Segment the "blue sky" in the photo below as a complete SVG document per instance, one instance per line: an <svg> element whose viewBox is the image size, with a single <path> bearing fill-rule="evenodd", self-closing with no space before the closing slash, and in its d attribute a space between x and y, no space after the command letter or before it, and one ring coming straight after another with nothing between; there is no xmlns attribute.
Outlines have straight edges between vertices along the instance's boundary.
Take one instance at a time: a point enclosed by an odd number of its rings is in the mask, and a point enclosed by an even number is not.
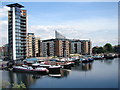
<svg viewBox="0 0 120 90"><path fill-rule="evenodd" d="M68 38L79 39L88 39L92 40L93 44L93 46L101 46L108 42L114 45L116 45L118 41L118 3L116 2L20 2L20 4L24 5L28 15L28 32L34 32L36 35L37 36L41 37L41 39L45 39L54 38L54 31L57 30ZM0 13L1 14L5 13L3 14L5 15L0 15L2 18L3 24L8 24L6 23L7 19L7 12L5 5L10 3L3 3L3 8L0 9L4 11ZM7 42L7 34L4 34L4 35L0 37L3 37L3 44ZM7 33L7 29L6 30L5 25L3 25L3 33Z"/></svg>
<svg viewBox="0 0 120 90"><path fill-rule="evenodd" d="M48 3L44 3L40 2L42 3L34 2L36 3L32 2L31 3L25 2L27 3L22 3L28 11L28 16L30 16L30 20L28 21L32 22L33 20L33 23L28 23L30 24L30 25L34 23L34 24L38 25L42 24L40 25L54 25L61 24L65 22L74 21L91 19L94 18L92 19L103 18L116 18L117 20L117 3L99 2L94 3L90 2L88 3L84 2L80 3L75 2L73 3L74 2L67 3L69 2L65 3L66 2L62 3L63 2L55 3L51 3L53 2ZM37 19L37 23L36 21Z"/></svg>

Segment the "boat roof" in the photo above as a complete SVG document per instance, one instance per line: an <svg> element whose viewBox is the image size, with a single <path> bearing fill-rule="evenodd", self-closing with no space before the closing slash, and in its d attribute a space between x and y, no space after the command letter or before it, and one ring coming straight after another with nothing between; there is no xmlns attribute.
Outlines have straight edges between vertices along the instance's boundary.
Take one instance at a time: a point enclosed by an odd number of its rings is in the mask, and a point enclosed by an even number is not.
<svg viewBox="0 0 120 90"><path fill-rule="evenodd" d="M37 61L39 59L35 58L29 58L24 60L28 61Z"/></svg>
<svg viewBox="0 0 120 90"><path fill-rule="evenodd" d="M59 61L55 59L54 59L50 59L50 61Z"/></svg>

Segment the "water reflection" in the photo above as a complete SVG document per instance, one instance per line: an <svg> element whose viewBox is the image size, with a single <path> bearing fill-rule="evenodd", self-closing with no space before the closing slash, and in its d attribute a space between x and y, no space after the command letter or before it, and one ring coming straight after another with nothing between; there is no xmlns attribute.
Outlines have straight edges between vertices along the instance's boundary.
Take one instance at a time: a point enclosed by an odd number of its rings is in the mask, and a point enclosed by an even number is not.
<svg viewBox="0 0 120 90"><path fill-rule="evenodd" d="M108 65L111 65L113 63L114 59L109 59L111 60L104 60L104 63Z"/></svg>
<svg viewBox="0 0 120 90"><path fill-rule="evenodd" d="M43 77L40 75L32 75L32 78L35 79L41 79Z"/></svg>
<svg viewBox="0 0 120 90"><path fill-rule="evenodd" d="M8 87L11 87L13 83L21 84L19 83L23 82L27 87L33 83L35 83L36 79L33 79L33 78L31 74L23 73L17 73L10 71L8 72L3 72L3 73L8 75L9 78L5 81L10 83L10 86ZM3 77L4 77L4 76L3 75Z"/></svg>
<svg viewBox="0 0 120 90"><path fill-rule="evenodd" d="M70 72L70 70L64 69L62 70L61 70L59 74L49 74L49 77L55 78L59 78L60 79L68 77L68 76Z"/></svg>
<svg viewBox="0 0 120 90"><path fill-rule="evenodd" d="M62 70L61 75L61 77L68 77L69 73L70 75L70 70Z"/></svg>
<svg viewBox="0 0 120 90"><path fill-rule="evenodd" d="M23 73L13 72L12 71L6 72L8 71L3 72L3 80L10 82L11 84L14 83L18 83L18 84L22 82L28 87L35 87L40 88L40 85L43 85L42 88L43 86L44 88L44 84L46 88L47 86L45 85L48 85L49 88L51 84L51 83L49 82L54 80L53 85L54 83L54 88L56 85L60 86L57 84L61 82L61 85L64 87L69 87L75 85L76 87L81 87L85 85L86 84L91 84L92 85L94 86L92 87L99 87L99 85L104 87L110 87L110 85L113 85L113 87L117 86L114 84L118 81L116 81L117 77L116 79L117 72L112 68L116 68L118 64L117 62L119 61L118 59L112 60L95 60L94 62L88 63L83 63L77 64L73 67L70 69L63 69L61 70L59 75L57 74L58 75L53 74L55 75L40 75ZM110 81L109 82L109 83L104 81L104 79L102 82L102 78L103 78ZM85 77L84 73L80 73L82 72L86 72L88 75L89 76ZM99 84L96 85L96 81L98 83L99 81ZM78 82L79 84L74 84L76 83L74 82ZM102 73L104 73L104 77L103 75ZM102 69L105 68L104 70ZM112 72L110 71L113 70ZM90 72L87 71L92 71ZM90 82L89 83L88 83L86 82ZM81 84L81 86L79 85L80 84ZM89 87L91 86L87 86ZM67 83L64 83L65 82ZM72 82L74 83L71 83Z"/></svg>
<svg viewBox="0 0 120 90"><path fill-rule="evenodd" d="M100 62L106 64L107 65L111 65L114 61L118 61L118 58L114 59L107 59L99 60L95 60L96 62Z"/></svg>
<svg viewBox="0 0 120 90"><path fill-rule="evenodd" d="M32 84L34 84L35 83L37 79L41 79L46 76L49 77L55 78L59 78L60 79L61 78L68 77L68 76L70 72L70 70L61 70L60 76L54 75L53 73L53 77L51 74L51 76L47 75L43 75L33 74L22 73L9 71L8 73L7 71L3 72L4 76L6 73L7 76L5 77L9 77L6 81L10 83L10 86L7 87L12 87L13 82L14 83L18 83L18 84L22 82L28 87Z"/></svg>
<svg viewBox="0 0 120 90"><path fill-rule="evenodd" d="M82 63L72 68L73 70L82 71L88 71L92 69L92 64L94 63L90 62L92 63Z"/></svg>

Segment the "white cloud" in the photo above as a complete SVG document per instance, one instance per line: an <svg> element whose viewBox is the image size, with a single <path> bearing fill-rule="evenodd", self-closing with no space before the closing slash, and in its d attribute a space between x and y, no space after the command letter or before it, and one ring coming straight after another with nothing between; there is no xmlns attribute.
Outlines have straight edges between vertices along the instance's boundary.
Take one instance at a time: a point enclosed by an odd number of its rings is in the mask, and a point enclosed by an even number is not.
<svg viewBox="0 0 120 90"><path fill-rule="evenodd" d="M117 40L118 40L116 36L117 36L117 32L118 28L117 30L118 25L117 22L117 18L116 20L114 19L107 19L102 18L98 19L91 19L82 21L72 22L65 22L64 24L60 25L34 25L30 26L28 31L31 32L35 32L35 34L40 36L43 39L47 39L54 38L54 31L56 30L60 32L68 38L75 39L91 39L93 41L93 45L102 45L106 43L107 42L109 42L113 44L117 44ZM66 23L68 24L65 24Z"/></svg>
<svg viewBox="0 0 120 90"><path fill-rule="evenodd" d="M109 42L113 44L117 44L118 40L117 34L118 36L117 22L115 20L111 19L110 20L106 19L98 19L94 20L88 20L79 22L77 21L78 22L73 22L73 25L72 22L67 23L67 26L66 24L56 25L35 25L29 26L28 31L29 32L34 32L35 34L36 35L41 37L41 39L49 39L54 38L54 31L56 30L60 32L65 36L68 38L73 39L91 39L93 43L93 46L99 45L103 45L107 42ZM1 39L0 42L1 45L0 46L6 44L7 42L7 25L8 27L7 22L7 20L3 20L1 21L0 22L0 27L3 27L1 28L0 29L0 33L3 33L0 36Z"/></svg>
<svg viewBox="0 0 120 90"><path fill-rule="evenodd" d="M35 34L36 35L41 37L41 39L49 39L54 38L54 31L56 30L60 32L65 36L68 38L75 39L91 39L93 43L93 46L99 45L101 46L108 42L112 43L113 44L117 44L118 40L118 36L116 35L118 35L117 26L117 22L114 21L116 20L108 20L104 19L98 20L98 18L95 22L95 20L89 21L91 20L85 21L81 21L80 23L76 22L76 24L74 21L74 24L70 23L69 22L66 26L65 24L59 25L33 25L28 28L28 32L34 32ZM0 42L1 45L0 46L6 44L7 42L7 20L2 20L4 21L0 21L0 33L3 33L0 36L1 39Z"/></svg>
<svg viewBox="0 0 120 90"><path fill-rule="evenodd" d="M118 40L118 36L117 38L118 32L117 34L118 28L118 24L117 17L113 19L104 18L100 18L83 20L69 21L62 23L61 23L58 25L35 25L29 26L28 31L29 32L34 32L36 35L41 37L41 39L47 39L54 38L54 31L56 30L60 32L65 36L68 38L75 39L91 39L93 43L93 45L102 45L106 43L107 42L109 42L113 44L117 44ZM3 33L0 36L0 46L7 43L7 33L8 35L7 30L8 30L7 27L8 26L7 23L7 19L5 20L0 21L0 33ZM0 8L0 16L1 20L3 18L7 18L7 13L9 9L9 8L5 6L2 8Z"/></svg>
<svg viewBox="0 0 120 90"><path fill-rule="evenodd" d="M5 6L4 5L1 9L0 7L0 18L7 17L8 13L7 15L8 11L8 10L10 10L10 8Z"/></svg>
<svg viewBox="0 0 120 90"><path fill-rule="evenodd" d="M7 38L8 32L7 34L8 24L6 20L2 20L4 21L0 21L0 46L1 46L7 43Z"/></svg>
<svg viewBox="0 0 120 90"><path fill-rule="evenodd" d="M8 26L7 16L8 14L8 10L10 10L10 8L5 6L4 5L1 9L0 7L0 46L1 46L7 43L7 38L8 32L7 34Z"/></svg>

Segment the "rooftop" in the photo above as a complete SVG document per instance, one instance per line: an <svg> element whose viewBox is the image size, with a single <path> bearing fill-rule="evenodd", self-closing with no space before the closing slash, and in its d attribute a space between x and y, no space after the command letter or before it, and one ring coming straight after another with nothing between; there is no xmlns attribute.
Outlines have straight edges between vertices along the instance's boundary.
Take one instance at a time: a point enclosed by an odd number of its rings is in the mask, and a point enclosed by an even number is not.
<svg viewBox="0 0 120 90"><path fill-rule="evenodd" d="M34 35L34 33L28 33L28 35Z"/></svg>
<svg viewBox="0 0 120 90"><path fill-rule="evenodd" d="M25 7L17 3L13 3L15 4L10 4L5 6L12 7L17 7L21 8Z"/></svg>
<svg viewBox="0 0 120 90"><path fill-rule="evenodd" d="M90 42L90 40L86 40L74 39L70 39L71 42Z"/></svg>
<svg viewBox="0 0 120 90"><path fill-rule="evenodd" d="M49 39L45 40L41 40L44 42L49 41L54 41L58 40L67 41L65 40L69 41L69 39Z"/></svg>

